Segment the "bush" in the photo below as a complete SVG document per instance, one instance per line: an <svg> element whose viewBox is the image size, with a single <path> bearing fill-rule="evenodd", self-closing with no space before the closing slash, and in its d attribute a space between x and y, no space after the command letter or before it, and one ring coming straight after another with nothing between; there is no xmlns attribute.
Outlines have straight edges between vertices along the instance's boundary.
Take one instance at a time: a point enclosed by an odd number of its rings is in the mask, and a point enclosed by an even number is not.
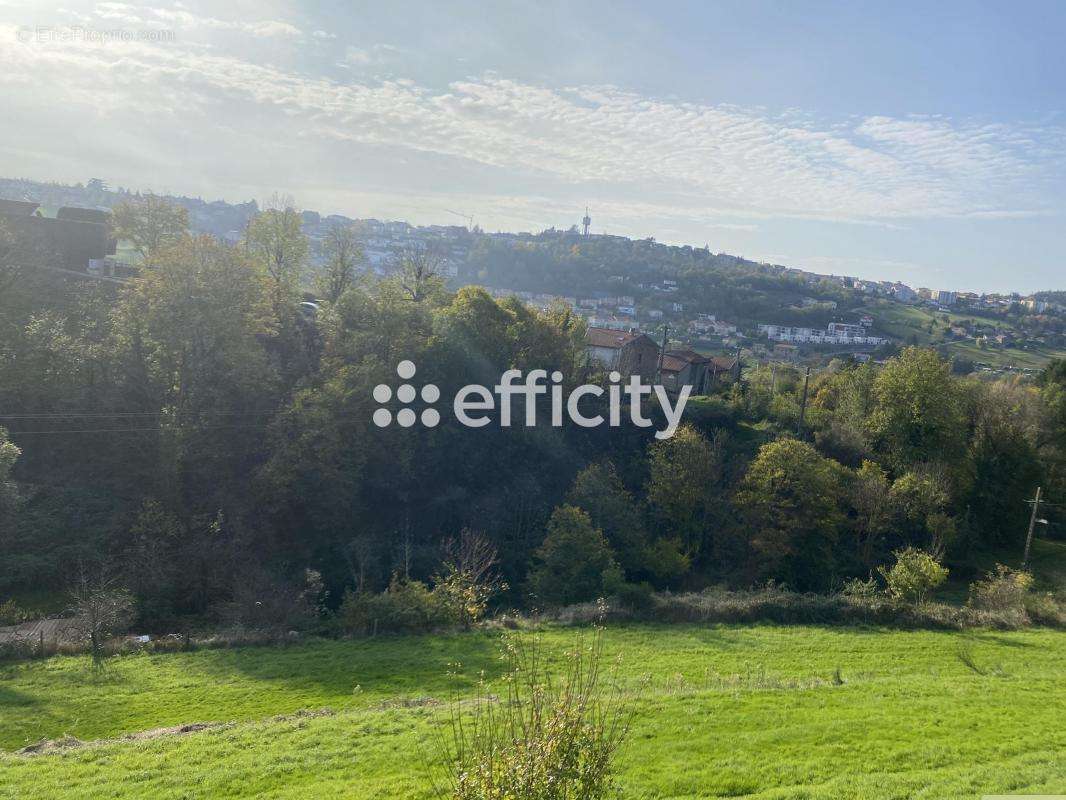
<svg viewBox="0 0 1066 800"><path fill-rule="evenodd" d="M452 800L598 800L620 797L620 789L613 775L615 754L628 733L630 719L617 694L604 697L600 690L602 639L599 633L591 646L578 645L567 657L562 677L549 674L535 637L529 646L513 639L506 648L508 668L499 700L482 683L473 702L454 704L450 728L438 744L442 761L448 771L443 781L438 783L438 796Z"/></svg>
<svg viewBox="0 0 1066 800"><path fill-rule="evenodd" d="M1027 572L1013 570L1001 564L997 564L994 570L988 573L985 579L970 584L968 604L977 608L992 610L1010 610L1024 613L1026 597L1033 582L1033 576Z"/></svg>
<svg viewBox="0 0 1066 800"><path fill-rule="evenodd" d="M574 506L564 505L555 509L549 522L547 536L536 554L537 562L529 576L529 590L538 602L547 606L559 606L591 600L606 594L605 586L620 581L621 571L602 532L593 526L587 512Z"/></svg>
<svg viewBox="0 0 1066 800"><path fill-rule="evenodd" d="M852 598L858 600L871 600L877 595L879 588L876 580L872 578L865 580L858 578L852 578L844 583L841 593L844 597Z"/></svg>
<svg viewBox="0 0 1066 800"><path fill-rule="evenodd" d="M933 590L946 580L948 572L932 555L912 547L895 551L896 563L891 569L878 568L886 582L888 595L896 600L909 601L918 606L924 603Z"/></svg>
<svg viewBox="0 0 1066 800"><path fill-rule="evenodd" d="M401 633L422 632L459 624L461 620L454 604L446 601L445 593L432 591L426 584L419 581L404 579L396 574L385 592L346 592L338 614L339 623L346 632L358 635L371 635L381 632Z"/></svg>
<svg viewBox="0 0 1066 800"><path fill-rule="evenodd" d="M216 605L215 612L223 623L237 627L267 631L305 630L311 627L320 614L319 600L323 590L321 577L315 570L305 570L302 585L277 578L260 567L254 566L244 570L235 583L231 601Z"/></svg>
<svg viewBox="0 0 1066 800"><path fill-rule="evenodd" d="M654 590L647 582L634 583L624 582L612 590L611 594L621 607L636 612L646 612L654 607Z"/></svg>
<svg viewBox="0 0 1066 800"><path fill-rule="evenodd" d="M441 574L435 578L433 592L440 600L448 617L465 626L469 626L483 619L492 596L507 590L507 584L499 579L496 569L498 562L497 550L487 539L469 530L463 530L459 538L447 543L445 549L447 553Z"/></svg>
<svg viewBox="0 0 1066 800"><path fill-rule="evenodd" d="M4 602L0 603L0 626L11 626L18 625L30 619L30 614L18 606L14 600L9 600Z"/></svg>
<svg viewBox="0 0 1066 800"><path fill-rule="evenodd" d="M1066 604L1050 593L1035 594L1030 592L1024 599L1026 615L1035 624L1062 628L1066 627Z"/></svg>
<svg viewBox="0 0 1066 800"><path fill-rule="evenodd" d="M605 603L584 603L559 610L551 618L566 624L583 625L606 621L620 622L637 619L667 623L746 624L766 622L781 624L856 625L873 624L912 629L951 629L990 628L1002 630L1015 630L1028 624L1026 617L1017 613L932 602L917 606L901 604L883 594L863 597L794 592L772 584L748 591L732 591L720 588L710 588L698 593L659 593L652 596L650 609L629 609L616 597ZM1066 627L1066 608L1049 599L1040 598L1041 616L1030 610L1032 621L1056 627ZM1027 604L1036 602L1037 598L1030 596Z"/></svg>

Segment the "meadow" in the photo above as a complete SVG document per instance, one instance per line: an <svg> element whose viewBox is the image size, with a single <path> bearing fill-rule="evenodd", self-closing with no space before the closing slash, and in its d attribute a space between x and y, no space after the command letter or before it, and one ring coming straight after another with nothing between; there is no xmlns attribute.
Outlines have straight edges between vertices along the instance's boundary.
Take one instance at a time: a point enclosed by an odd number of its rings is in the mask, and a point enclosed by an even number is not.
<svg viewBox="0 0 1066 800"><path fill-rule="evenodd" d="M944 321L956 324L968 320L989 321L977 315L937 311L890 301L880 300L869 311L876 317L879 329L905 344L912 342L922 346L938 343L928 331L929 322L935 321L939 332ZM1066 357L1066 352L1053 348L990 347L985 349L979 348L973 339L947 341L946 346L952 355L996 368L1041 369L1052 360ZM1001 322L1001 326L1014 330L1012 325Z"/></svg>
<svg viewBox="0 0 1066 800"><path fill-rule="evenodd" d="M614 681L634 711L632 734L618 761L626 798L960 798L992 793L1066 794L1066 634L1038 629L1013 632L902 631L870 627L631 625L609 626L603 643ZM103 672L93 672L84 656L0 665L0 798L428 798L427 766L452 701L471 695L480 676L490 683L502 673L501 635L538 636L544 653L556 660L589 630L554 626L518 633L482 631L450 635L305 642L286 645L114 657ZM36 755L15 754L24 744L72 736L83 744ZM179 734L156 729L191 723L212 723L200 730Z"/></svg>

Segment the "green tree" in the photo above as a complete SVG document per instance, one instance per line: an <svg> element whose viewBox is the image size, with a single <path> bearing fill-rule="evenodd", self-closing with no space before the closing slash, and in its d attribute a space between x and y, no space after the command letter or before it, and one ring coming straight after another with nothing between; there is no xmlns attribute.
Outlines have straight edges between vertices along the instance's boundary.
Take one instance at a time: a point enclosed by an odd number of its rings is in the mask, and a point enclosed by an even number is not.
<svg viewBox="0 0 1066 800"><path fill-rule="evenodd" d="M825 587L831 584L834 565L834 550L842 520L840 509L842 467L822 456L809 444L793 439L782 439L762 446L744 478L736 499L737 505L750 529L750 541L763 573L784 580L797 589Z"/></svg>
<svg viewBox="0 0 1066 800"><path fill-rule="evenodd" d="M578 474L567 496L567 502L587 512L594 526L603 531L628 579L632 581L648 579L662 585L675 581L688 569L688 560L681 551L681 541L675 537L661 537L654 539L649 535L640 506L623 485L611 463L589 465Z"/></svg>
<svg viewBox="0 0 1066 800"><path fill-rule="evenodd" d="M255 262L263 268L269 277L275 312L280 313L285 304L292 301L300 285L308 254L308 242L302 231L302 219L291 198L275 195L271 200L268 208L253 218L249 223L245 235L245 248Z"/></svg>
<svg viewBox="0 0 1066 800"><path fill-rule="evenodd" d="M128 240L144 260L148 261L164 247L175 244L188 231L189 221L187 209L154 194L146 194L121 201L112 210L111 225L115 238Z"/></svg>
<svg viewBox="0 0 1066 800"><path fill-rule="evenodd" d="M128 393L159 412L160 463L170 465L158 477L157 493L186 490L186 498L194 507L228 488L239 497L236 487L246 481L246 469L261 445L264 414L276 405L276 378L263 342L275 331L262 277L239 250L206 237L188 238L159 254L152 269L128 285L114 313L119 362Z"/></svg>
<svg viewBox="0 0 1066 800"><path fill-rule="evenodd" d="M970 453L973 469L973 479L967 500L976 531L985 544L996 546L1011 544L1020 545L1025 532L1029 508L1025 502L1044 477L1037 446L1039 427L1037 406L1038 396L1032 389L1003 382L981 386L975 408Z"/></svg>
<svg viewBox="0 0 1066 800"><path fill-rule="evenodd" d="M16 488L11 478L12 471L21 451L9 438L6 430L0 426L0 549L4 549L6 545L8 536L14 531L15 515L18 496Z"/></svg>
<svg viewBox="0 0 1066 800"><path fill-rule="evenodd" d="M334 305L345 292L354 285L356 270L363 258L363 251L354 229L351 225L335 225L328 230L324 244L325 263L323 271L318 280L318 291L321 297Z"/></svg>
<svg viewBox="0 0 1066 800"><path fill-rule="evenodd" d="M896 504L890 492L891 482L885 470L878 463L866 460L848 483L851 505L855 512L854 522L860 563L868 570L872 569L876 560L878 547L892 526L896 510Z"/></svg>
<svg viewBox="0 0 1066 800"><path fill-rule="evenodd" d="M620 571L611 549L602 532L594 527L587 512L573 506L563 505L555 509L548 523L545 540L535 555L535 564L529 575L529 590L537 604L559 606L592 600L605 594L620 578Z"/></svg>
<svg viewBox="0 0 1066 800"><path fill-rule="evenodd" d="M966 441L966 423L962 394L957 383L950 374L950 365L931 350L908 346L898 357L889 361L873 383L873 405L867 426L877 448L884 451L897 469L906 469L915 464L937 461L952 462L964 456Z"/></svg>
<svg viewBox="0 0 1066 800"><path fill-rule="evenodd" d="M932 591L946 580L948 572L932 554L909 547L895 552L896 562L891 568L881 567L879 571L886 582L888 595L899 600L910 601L917 606L924 603Z"/></svg>
<svg viewBox="0 0 1066 800"><path fill-rule="evenodd" d="M608 463L604 465L595 464L587 467L578 474L567 496L567 503L580 508L588 514L592 524L603 532L627 574L633 574L640 570L647 541L647 534L639 508L631 494L625 489L612 464Z"/></svg>
<svg viewBox="0 0 1066 800"><path fill-rule="evenodd" d="M723 446L720 438L711 441L690 425L682 424L671 438L653 442L649 447L649 480L647 486L648 500L664 519L674 535L680 538L684 553L687 557L695 559L704 551L710 534L708 529L719 495L717 489L721 479Z"/></svg>

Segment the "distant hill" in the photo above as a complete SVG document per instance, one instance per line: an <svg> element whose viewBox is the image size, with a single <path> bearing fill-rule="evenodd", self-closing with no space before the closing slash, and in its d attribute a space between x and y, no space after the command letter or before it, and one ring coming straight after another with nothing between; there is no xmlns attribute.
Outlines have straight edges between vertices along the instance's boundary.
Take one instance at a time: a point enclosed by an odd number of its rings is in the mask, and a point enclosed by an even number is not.
<svg viewBox="0 0 1066 800"><path fill-rule="evenodd" d="M371 265L386 271L408 247L442 246L448 255L454 285L475 283L501 290L563 296L573 301L609 297L627 298L635 319L647 328L668 324L678 334L702 314L737 325L742 338L755 339L758 322L823 329L831 322L856 323L864 316L872 316L872 333L892 338L898 345L915 344L933 346L965 365L1034 369L1066 353L1066 330L1059 306L1066 306L1066 291L1040 292L1034 297L1056 307L1038 314L1020 305L1018 296L997 299L994 308L972 301L944 309L894 297L899 284L825 275L712 251L707 247L664 245L653 240L603 235L582 236L577 230L550 229L536 234L490 233L449 225L414 227L402 222L386 223L304 211L304 228L310 239L313 261L321 261L323 236L330 225L356 223L361 230ZM111 188L98 179L73 185L0 177L0 198L36 201L47 207L74 206L107 209L136 194L122 188ZM260 208L254 200L236 204L193 197L165 195L188 210L193 231L235 241Z"/></svg>

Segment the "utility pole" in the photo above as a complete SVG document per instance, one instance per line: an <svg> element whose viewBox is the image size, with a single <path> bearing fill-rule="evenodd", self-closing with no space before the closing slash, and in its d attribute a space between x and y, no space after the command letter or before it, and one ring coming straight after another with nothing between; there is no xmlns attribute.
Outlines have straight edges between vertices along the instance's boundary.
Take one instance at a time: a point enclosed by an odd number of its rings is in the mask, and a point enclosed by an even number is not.
<svg viewBox="0 0 1066 800"><path fill-rule="evenodd" d="M777 366L776 362L771 362L771 379L770 396L772 400L775 396L776 384L776 374Z"/></svg>
<svg viewBox="0 0 1066 800"><path fill-rule="evenodd" d="M808 366L805 373L800 411L799 422L797 430L797 435L802 435L805 425L805 412L808 394L808 387L811 368Z"/></svg>
<svg viewBox="0 0 1066 800"><path fill-rule="evenodd" d="M657 363L655 384L661 385L662 381L661 376L663 361L668 341L669 327L666 323L663 328L663 339Z"/></svg>
<svg viewBox="0 0 1066 800"><path fill-rule="evenodd" d="M1024 550L1022 570L1027 572L1029 565L1031 545L1033 537L1035 525L1038 520L1038 510L1041 500L1041 487L1037 486L1034 500L1025 501L1032 504L1032 508Z"/></svg>

